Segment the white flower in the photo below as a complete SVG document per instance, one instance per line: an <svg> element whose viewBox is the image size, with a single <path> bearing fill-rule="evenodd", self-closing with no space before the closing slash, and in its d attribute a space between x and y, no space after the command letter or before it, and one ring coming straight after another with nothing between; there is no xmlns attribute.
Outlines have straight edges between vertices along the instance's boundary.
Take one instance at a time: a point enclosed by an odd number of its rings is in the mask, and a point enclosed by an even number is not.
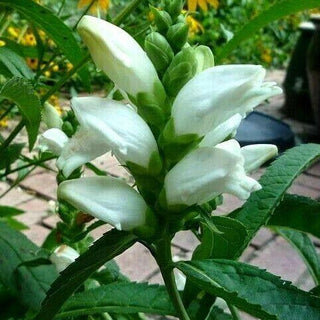
<svg viewBox="0 0 320 320"><path fill-rule="evenodd" d="M54 252L50 257L51 262L56 266L58 272L62 272L65 269L71 264L79 257L79 253L77 251L70 247L66 245L60 245Z"/></svg>
<svg viewBox="0 0 320 320"><path fill-rule="evenodd" d="M226 65L209 68L200 73L193 78L181 89L174 102L172 109L172 116L174 123L175 133L177 136L189 134L197 134L200 138L227 120L236 114L240 114L243 117L260 103L274 95L281 93L283 91L272 82L263 82L266 71L261 66L251 65Z"/></svg>
<svg viewBox="0 0 320 320"><path fill-rule="evenodd" d="M244 167L246 172L250 172L261 166L264 163L278 154L278 150L277 146L270 144L255 144L257 145L252 145L246 146L241 148L241 153L244 157L245 161Z"/></svg>
<svg viewBox="0 0 320 320"><path fill-rule="evenodd" d="M56 155L60 155L63 149L66 145L68 143L69 139L65 133L59 129L53 128L46 131L40 136L39 143L40 148L43 152L48 150L52 152L52 153Z"/></svg>
<svg viewBox="0 0 320 320"><path fill-rule="evenodd" d="M55 107L50 104L47 102L45 102L42 112L42 119L43 121L49 129L52 128L56 128L61 129L63 122L59 114L55 108Z"/></svg>
<svg viewBox="0 0 320 320"><path fill-rule="evenodd" d="M216 128L206 134L202 140L199 145L199 147L213 147L218 144L222 142L229 137L235 135L236 131L240 124L242 119L242 117L240 114L236 114L230 118L216 127Z"/></svg>
<svg viewBox="0 0 320 320"><path fill-rule="evenodd" d="M246 175L244 168L244 157L242 156L240 146L236 140L230 140L219 144L215 147L201 147L191 152L169 171L165 178L165 185L166 199L168 206L183 205L191 206L197 204L202 204L212 199L216 196L222 193L227 193L232 194L243 200L247 199L253 191L259 190L261 187L259 183Z"/></svg>
<svg viewBox="0 0 320 320"><path fill-rule="evenodd" d="M148 171L159 172L161 168L161 163L156 142L151 130L141 117L129 106L117 101L95 97L72 98L72 107L79 122L79 128L72 138L66 143L57 162L58 168L63 171L65 176L68 176L78 167L102 155L111 150L121 163L133 163Z"/></svg>
<svg viewBox="0 0 320 320"><path fill-rule="evenodd" d="M110 79L114 82L117 87L135 97L138 93L153 93L155 83L160 83L155 68L143 49L140 46L129 34L120 28L104 20L90 16L84 16L79 23L77 29L83 40L88 47L92 57L97 67L105 72Z"/></svg>
<svg viewBox="0 0 320 320"><path fill-rule="evenodd" d="M58 198L65 200L80 210L114 226L119 230L131 230L137 227L142 226L146 223L148 212L150 211L142 197L136 191L121 180L109 177L88 177L78 179L65 181L60 184L58 190Z"/></svg>

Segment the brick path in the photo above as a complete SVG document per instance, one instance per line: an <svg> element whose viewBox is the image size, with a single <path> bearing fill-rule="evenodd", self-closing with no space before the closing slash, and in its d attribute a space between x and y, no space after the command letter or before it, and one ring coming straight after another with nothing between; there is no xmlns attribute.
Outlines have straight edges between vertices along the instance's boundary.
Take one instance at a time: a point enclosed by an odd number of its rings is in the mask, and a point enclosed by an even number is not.
<svg viewBox="0 0 320 320"><path fill-rule="evenodd" d="M17 206L26 212L16 218L30 227L24 233L39 246L59 219L53 214L54 202L56 195L55 173L40 168L36 170L16 188L12 190L0 200L1 205ZM310 290L314 285L301 259L283 239L273 234L267 229L262 229L256 236L241 258L241 260L256 265L291 281L304 290ZM162 283L161 276L153 259L146 249L141 245L137 244L116 259L124 273L133 280L140 281L147 281L151 283ZM320 161L299 177L289 191L316 199L320 198ZM189 232L184 231L177 234L174 240L174 254L182 259L190 258L191 252L197 245L197 239ZM310 125L295 122L291 119L287 119L278 111L283 103L283 97L277 97L269 102L271 103L258 108L264 112L279 117L292 125L292 129L298 133L310 131ZM108 155L95 160L95 164L114 175L123 177L130 182L130 177L112 156ZM217 214L224 214L240 206L241 201L231 196L226 195L224 204L217 209ZM282 83L283 72L276 71L268 74L268 78ZM11 186L6 182L0 182L0 194ZM96 238L102 235L106 227L102 227L92 233ZM264 169L260 169L252 175L257 178L263 173ZM320 249L320 241L315 241L316 246ZM245 315L246 320L252 318ZM54 162L50 166L54 169Z"/></svg>

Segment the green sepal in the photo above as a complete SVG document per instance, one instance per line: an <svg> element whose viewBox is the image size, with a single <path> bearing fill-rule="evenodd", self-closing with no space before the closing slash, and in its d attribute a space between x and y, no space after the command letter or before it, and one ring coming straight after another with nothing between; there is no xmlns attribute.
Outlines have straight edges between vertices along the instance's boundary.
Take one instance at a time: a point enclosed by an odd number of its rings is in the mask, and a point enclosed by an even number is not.
<svg viewBox="0 0 320 320"><path fill-rule="evenodd" d="M65 121L62 125L62 130L69 138L73 136L72 135L76 132L75 131L72 125L69 121Z"/></svg>
<svg viewBox="0 0 320 320"><path fill-rule="evenodd" d="M160 106L157 102L157 100L154 95L147 93L138 93L137 97L136 98L136 104L138 108L138 112L141 117L147 122L152 124L158 127L162 127L165 121L165 116L163 111Z"/></svg>
<svg viewBox="0 0 320 320"><path fill-rule="evenodd" d="M164 36L157 32L151 32L145 39L145 51L155 67L157 71L161 74L165 71L170 64L174 56L174 53L170 45Z"/></svg>
<svg viewBox="0 0 320 320"><path fill-rule="evenodd" d="M177 52L181 50L184 46L186 43L188 38L189 28L188 24L181 22L178 23L169 27L168 31L166 36L168 41L172 47Z"/></svg>
<svg viewBox="0 0 320 320"><path fill-rule="evenodd" d="M134 177L135 178L135 182L138 188L140 193L148 204L153 205L156 201L162 188L162 183L158 182L160 181L154 177L150 176L144 175L135 174Z"/></svg>
<svg viewBox="0 0 320 320"><path fill-rule="evenodd" d="M159 32L163 34L165 34L168 30L169 28L172 24L172 20L170 14L164 10L159 10L156 8L152 6L150 6L150 9L152 13L154 16L154 21L156 25Z"/></svg>
<svg viewBox="0 0 320 320"><path fill-rule="evenodd" d="M175 56L163 77L163 83L166 90L169 96L174 97L178 94L181 89L188 81L194 77L197 71L197 60L195 56L195 52L193 47L189 47L184 49Z"/></svg>
<svg viewBox="0 0 320 320"><path fill-rule="evenodd" d="M145 214L146 216L145 224L141 226L137 227L132 231L134 235L135 235L141 239L146 240L153 238L159 229L158 225L159 225L158 219L157 218L154 212L149 208L148 208Z"/></svg>
<svg viewBox="0 0 320 320"><path fill-rule="evenodd" d="M209 68L214 66L214 58L213 54L211 50L208 46L201 45L195 48L195 57L197 61L197 73L199 73Z"/></svg>
<svg viewBox="0 0 320 320"><path fill-rule="evenodd" d="M159 174L161 172L162 166L162 161L158 151L153 151L150 157L148 168L145 168L138 165L130 161L126 162L126 165L133 174L148 175L154 176Z"/></svg>
<svg viewBox="0 0 320 320"><path fill-rule="evenodd" d="M164 209L169 212L178 214L185 211L187 208L188 210L188 206L184 204L173 205L169 205L167 202L166 196L166 192L164 188L163 188L160 193L157 202L158 206L160 206L160 208Z"/></svg>
<svg viewBox="0 0 320 320"><path fill-rule="evenodd" d="M181 0L165 0L165 10L169 13L173 20L175 20L180 14L183 8L183 4L185 2Z"/></svg>

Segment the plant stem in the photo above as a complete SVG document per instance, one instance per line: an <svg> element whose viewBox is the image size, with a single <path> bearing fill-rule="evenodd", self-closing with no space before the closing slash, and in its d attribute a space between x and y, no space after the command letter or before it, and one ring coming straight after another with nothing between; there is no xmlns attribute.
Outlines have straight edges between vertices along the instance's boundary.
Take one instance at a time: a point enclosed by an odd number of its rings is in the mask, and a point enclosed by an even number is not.
<svg viewBox="0 0 320 320"><path fill-rule="evenodd" d="M184 306L179 292L176 285L175 278L172 265L173 264L171 250L171 239L166 235L164 235L164 238L160 240L157 244L156 258L164 281L169 295L172 301L172 302L176 309L178 316L180 320L190 320L189 316Z"/></svg>
<svg viewBox="0 0 320 320"><path fill-rule="evenodd" d="M232 305L228 303L229 304L227 304L232 316L234 320L241 320L241 319L236 308Z"/></svg>
<svg viewBox="0 0 320 320"><path fill-rule="evenodd" d="M8 108L5 112L0 115L0 121L6 117L11 111L14 107L14 105L12 105L9 107Z"/></svg>
<svg viewBox="0 0 320 320"><path fill-rule="evenodd" d="M131 12L135 10L138 5L144 1L145 0L133 0L130 4L123 9L112 21L112 23L116 25L120 25L120 24Z"/></svg>
<svg viewBox="0 0 320 320"><path fill-rule="evenodd" d="M0 179L8 175L26 168L31 167L29 166L39 165L45 162L56 158L56 156L52 156L45 159L39 159L31 161L29 163L11 170L7 171L7 172L1 175L0 174Z"/></svg>
<svg viewBox="0 0 320 320"><path fill-rule="evenodd" d="M24 126L24 122L22 119L11 133L7 139L0 145L0 155L5 150L18 134Z"/></svg>

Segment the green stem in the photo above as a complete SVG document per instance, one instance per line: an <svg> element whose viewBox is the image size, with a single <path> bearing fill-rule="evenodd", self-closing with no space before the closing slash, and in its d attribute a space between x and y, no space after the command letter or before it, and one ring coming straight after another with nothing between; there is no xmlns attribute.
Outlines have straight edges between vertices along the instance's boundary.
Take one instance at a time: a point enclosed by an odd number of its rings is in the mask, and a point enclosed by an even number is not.
<svg viewBox="0 0 320 320"><path fill-rule="evenodd" d="M12 20L12 15L8 15L10 16L7 16L7 20L5 22L2 26L0 30L0 35L1 37L10 24Z"/></svg>
<svg viewBox="0 0 320 320"><path fill-rule="evenodd" d="M76 30L78 24L84 15L86 15L93 5L97 0L92 0L91 2L86 8L83 12L80 17L75 24L72 29L72 30Z"/></svg>
<svg viewBox="0 0 320 320"><path fill-rule="evenodd" d="M9 107L8 108L5 112L0 115L0 121L6 117L12 110L14 107L14 105L12 105Z"/></svg>
<svg viewBox="0 0 320 320"><path fill-rule="evenodd" d="M18 134L24 126L24 122L22 119L11 133L7 139L0 145L0 155L5 150Z"/></svg>
<svg viewBox="0 0 320 320"><path fill-rule="evenodd" d="M120 25L121 22L137 8L139 4L143 2L145 0L134 0L127 6L113 19L112 23L116 25Z"/></svg>
<svg viewBox="0 0 320 320"><path fill-rule="evenodd" d="M11 170L5 172L7 173L0 175L0 179L8 175L13 173L27 168L31 166L38 165L39 165L45 162L56 158L56 156L52 156L45 159L39 159L32 161L29 162L29 163Z"/></svg>
<svg viewBox="0 0 320 320"><path fill-rule="evenodd" d="M227 304L232 316L234 320L241 320L241 319L237 310L234 306L228 303L229 304Z"/></svg>
<svg viewBox="0 0 320 320"><path fill-rule="evenodd" d="M189 316L184 306L179 292L176 285L175 278L173 270L173 265L171 249L171 239L165 235L163 239L162 239L157 243L156 258L164 281L169 295L172 301L172 302L176 309L178 316L180 320L190 320Z"/></svg>

